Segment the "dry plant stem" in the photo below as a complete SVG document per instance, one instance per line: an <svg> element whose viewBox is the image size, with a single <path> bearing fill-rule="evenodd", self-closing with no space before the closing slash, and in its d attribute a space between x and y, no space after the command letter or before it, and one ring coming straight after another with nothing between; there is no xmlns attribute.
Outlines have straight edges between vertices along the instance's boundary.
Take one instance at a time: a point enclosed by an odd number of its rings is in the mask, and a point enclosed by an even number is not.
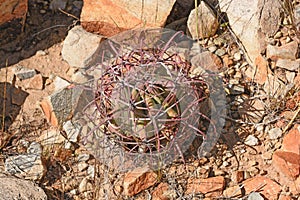
<svg viewBox="0 0 300 200"><path fill-rule="evenodd" d="M295 119L298 115L300 111L300 104L298 103L297 105L298 107L294 115L285 128L284 127L283 133L285 133L290 127L294 121Z"/></svg>
<svg viewBox="0 0 300 200"><path fill-rule="evenodd" d="M8 63L8 59L6 59L5 75L5 80L3 94L3 103L2 118L2 132L4 132L5 122L6 105L6 94L7 90L6 92L7 84L7 78L8 74L7 76L8 71L7 69Z"/></svg>
<svg viewBox="0 0 300 200"><path fill-rule="evenodd" d="M69 16L79 21L79 18L65 11L60 8L59 7L59 11L67 15L68 16Z"/></svg>

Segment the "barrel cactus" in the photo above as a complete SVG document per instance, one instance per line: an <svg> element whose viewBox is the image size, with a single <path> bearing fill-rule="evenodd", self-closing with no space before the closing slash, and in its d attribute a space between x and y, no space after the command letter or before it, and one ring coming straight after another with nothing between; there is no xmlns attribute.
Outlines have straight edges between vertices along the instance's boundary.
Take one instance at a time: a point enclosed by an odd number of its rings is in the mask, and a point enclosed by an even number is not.
<svg viewBox="0 0 300 200"><path fill-rule="evenodd" d="M157 169L177 159L184 159L184 155L189 149L196 136L202 136L204 140L197 149L200 157L205 151L209 151L215 143L220 131L216 127L222 125L223 120L212 120L220 110L216 111L216 106L212 106L212 97L219 99L224 99L222 92L211 85L220 85L219 79L203 71L195 73L195 68L189 61L191 55L186 49L190 48L193 42L181 33L165 29L142 29L127 32L109 39L102 43L86 72L94 77L92 81L87 84L85 88L89 91L93 98L76 118L81 130L83 143L94 155L104 163L116 169L127 170L134 167L146 165ZM202 124L205 120L208 124L207 128Z"/></svg>

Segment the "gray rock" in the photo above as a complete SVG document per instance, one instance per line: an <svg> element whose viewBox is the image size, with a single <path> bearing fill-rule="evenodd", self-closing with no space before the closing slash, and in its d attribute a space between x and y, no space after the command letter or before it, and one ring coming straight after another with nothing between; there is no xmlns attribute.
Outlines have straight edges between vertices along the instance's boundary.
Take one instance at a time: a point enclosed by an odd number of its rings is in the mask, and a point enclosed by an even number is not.
<svg viewBox="0 0 300 200"><path fill-rule="evenodd" d="M92 94L85 90L84 92L81 87L77 87L76 86L69 88L65 88L61 90L57 91L44 99L41 103L41 106L46 116L50 123L54 126L62 125L65 122L69 120L73 117L74 113L78 111L82 111L85 106L92 100L93 96ZM81 99L81 101L78 100Z"/></svg>
<svg viewBox="0 0 300 200"><path fill-rule="evenodd" d="M72 82L77 83L85 83L92 79L92 76L90 76L85 74L80 71L76 71L72 76L71 78Z"/></svg>
<svg viewBox="0 0 300 200"><path fill-rule="evenodd" d="M1 199L10 200L14 199L31 200L47 200L47 196L43 190L43 189L37 186L37 185L30 181L8 176L4 174L0 174L0 195Z"/></svg>
<svg viewBox="0 0 300 200"><path fill-rule="evenodd" d="M70 120L68 121L63 124L63 128L66 133L68 141L73 142L78 142L79 133L80 133L78 129L76 129L72 123L72 121Z"/></svg>
<svg viewBox="0 0 300 200"><path fill-rule="evenodd" d="M54 91L58 91L61 90L70 85L70 83L66 80L58 76L55 76L54 80L53 81L54 87Z"/></svg>
<svg viewBox="0 0 300 200"><path fill-rule="evenodd" d="M197 9L195 9L192 10L188 18L187 25L193 39L201 39L212 36L215 34L219 26L218 21L213 11L204 1L201 1L201 2ZM197 13L196 14L196 10L199 12Z"/></svg>
<svg viewBox="0 0 300 200"><path fill-rule="evenodd" d="M41 148L39 144L35 142L34 142L29 146L28 150L28 154L13 156L8 157L5 161L5 171L9 172L10 174L23 176L26 179L35 180L39 180L42 178L46 171L46 167L45 167L41 158Z"/></svg>
<svg viewBox="0 0 300 200"><path fill-rule="evenodd" d="M300 4L296 5L292 8L294 8L294 15L293 15L295 22L294 23L296 24L298 31L300 28Z"/></svg>
<svg viewBox="0 0 300 200"><path fill-rule="evenodd" d="M267 0L264 1L260 0L246 0L242 2L242 4L240 0L219 0L221 11L226 12L229 20L230 26L234 32L245 48L249 57L248 60L249 64L254 64L255 59L260 55L261 51L265 49L267 43L264 39L268 37L266 36L274 35L278 30L281 19L280 13L282 9L282 7L279 1Z"/></svg>
<svg viewBox="0 0 300 200"><path fill-rule="evenodd" d="M300 59L295 60L287 59L278 59L276 63L276 67L277 65L278 67L286 69L291 71L295 71L299 69L300 67Z"/></svg>
<svg viewBox="0 0 300 200"><path fill-rule="evenodd" d="M26 68L21 66L17 66L16 68L15 66L14 73L20 80L23 80L31 78L37 74L37 72L33 69Z"/></svg>
<svg viewBox="0 0 300 200"><path fill-rule="evenodd" d="M245 91L245 89L243 85L234 85L230 88L229 92L230 90L230 94L235 95L243 94Z"/></svg>
<svg viewBox="0 0 300 200"><path fill-rule="evenodd" d="M80 26L75 26L75 27L71 29L68 33L68 34L63 43L62 54L63 59L67 61L71 66L80 68L84 68L89 60L96 51L103 37L100 36L95 34L90 33L86 31Z"/></svg>
<svg viewBox="0 0 300 200"><path fill-rule="evenodd" d="M244 142L246 144L250 146L253 146L258 145L258 140L255 136L251 135L247 136L247 137Z"/></svg>
<svg viewBox="0 0 300 200"><path fill-rule="evenodd" d="M54 11L58 11L60 9L64 10L66 8L68 0L51 0L49 8Z"/></svg>
<svg viewBox="0 0 300 200"><path fill-rule="evenodd" d="M269 138L273 140L273 139L277 139L281 137L283 133L281 129L279 128L274 128L268 131L270 132L267 134L269 134Z"/></svg>
<svg viewBox="0 0 300 200"><path fill-rule="evenodd" d="M264 199L260 194L260 193L255 192L251 192L249 195L247 200L264 200Z"/></svg>

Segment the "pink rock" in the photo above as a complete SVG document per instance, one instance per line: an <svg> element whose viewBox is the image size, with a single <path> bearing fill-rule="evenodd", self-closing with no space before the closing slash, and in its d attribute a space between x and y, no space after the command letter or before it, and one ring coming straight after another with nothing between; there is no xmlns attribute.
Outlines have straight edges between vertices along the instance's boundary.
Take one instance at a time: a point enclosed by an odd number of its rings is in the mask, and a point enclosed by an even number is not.
<svg viewBox="0 0 300 200"><path fill-rule="evenodd" d="M297 124L291 129L287 135L286 134L283 140L282 147L282 149L283 151L292 152L296 154L300 155L300 132L299 130L300 126Z"/></svg>
<svg viewBox="0 0 300 200"><path fill-rule="evenodd" d="M278 184L274 181L268 178L264 177L255 177L245 180L243 183L246 195L254 191L259 191L259 193L269 200L277 200L278 198L279 192L280 194L281 188L279 184Z"/></svg>
<svg viewBox="0 0 300 200"><path fill-rule="evenodd" d="M266 59L260 55L255 60L255 67L253 67L249 66L247 70L246 69L245 74L248 80L253 80L261 85L265 83L267 79L267 75L269 70L268 65L268 63Z"/></svg>
<svg viewBox="0 0 300 200"><path fill-rule="evenodd" d="M42 90L44 86L43 85L43 78L41 74L37 74L31 78L27 79L22 81L24 85L25 90L26 89L29 89Z"/></svg>
<svg viewBox="0 0 300 200"><path fill-rule="evenodd" d="M196 55L197 56L192 57L191 62L193 66L192 67L194 68L199 66L206 70L208 70L214 72L218 72L219 70L222 66L222 62L220 58L216 55L208 51L205 51L201 53Z"/></svg>
<svg viewBox="0 0 300 200"><path fill-rule="evenodd" d="M28 6L28 0L21 0L17 1L7 0L0 0L0 11L1 9L0 16L0 25L4 23L12 20L16 18L21 18L25 17L27 12Z"/></svg>
<svg viewBox="0 0 300 200"><path fill-rule="evenodd" d="M84 0L84 2L81 14L81 24L87 31L91 32L98 33L104 36L111 36L119 33L126 30L143 27L162 27L165 23L168 16L176 0L161 1L143 0L144 1L137 0L133 0L129 1L125 0Z"/></svg>
<svg viewBox="0 0 300 200"><path fill-rule="evenodd" d="M125 174L123 186L124 190L124 194L128 196L132 196L154 185L157 181L157 174L150 170L146 167L141 168L140 166L139 168L137 168L132 171Z"/></svg>
<svg viewBox="0 0 300 200"><path fill-rule="evenodd" d="M279 47L270 45L267 46L267 54L266 52L267 58L273 59L271 60L276 60L280 58L285 59L296 59L296 57L298 53L298 43L295 41L289 43Z"/></svg>
<svg viewBox="0 0 300 200"><path fill-rule="evenodd" d="M160 183L155 189L152 193L152 200L167 200L172 199L170 193L171 192L169 187L171 187L166 183Z"/></svg>
<svg viewBox="0 0 300 200"><path fill-rule="evenodd" d="M299 176L296 180L290 181L290 183L288 185L289 189L290 187L290 192L294 195L299 195L300 193L300 178Z"/></svg>
<svg viewBox="0 0 300 200"><path fill-rule="evenodd" d="M201 193L206 194L206 197L217 197L221 195L225 185L225 181L224 177L220 176L216 176L218 177L213 177L205 179L189 178L188 180L186 194L188 194Z"/></svg>
<svg viewBox="0 0 300 200"><path fill-rule="evenodd" d="M300 155L290 152L280 151L282 150L277 150L273 155L272 161L275 166L278 170L280 172L293 179L300 175Z"/></svg>

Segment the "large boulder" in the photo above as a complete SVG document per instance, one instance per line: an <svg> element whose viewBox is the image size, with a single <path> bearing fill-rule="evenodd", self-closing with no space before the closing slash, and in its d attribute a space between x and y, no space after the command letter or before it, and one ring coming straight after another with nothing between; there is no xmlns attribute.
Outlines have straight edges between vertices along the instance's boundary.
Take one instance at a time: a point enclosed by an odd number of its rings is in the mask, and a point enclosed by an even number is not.
<svg viewBox="0 0 300 200"><path fill-rule="evenodd" d="M214 35L216 32L218 28L219 24L216 16L213 10L203 1L201 1L201 2L197 9L193 9L190 14L188 18L187 25L190 33L193 39L201 39L209 37Z"/></svg>
<svg viewBox="0 0 300 200"><path fill-rule="evenodd" d="M143 1L137 0L84 0L84 4L82 9L81 18L81 24L87 31L92 32L98 33L104 36L111 36L119 33L123 31L135 28L144 27L160 27L164 26L168 16L170 13L175 2L175 0L166 0L162 1L144 0Z"/></svg>
<svg viewBox="0 0 300 200"><path fill-rule="evenodd" d="M281 7L280 1L268 0L243 0L245 1L237 0L220 0L220 8L222 12L226 12L228 17L230 26L244 47L247 53L249 63L254 64L256 58L260 56L261 52L265 50L267 43L267 37L274 35L279 28L281 17L282 5Z"/></svg>
<svg viewBox="0 0 300 200"><path fill-rule="evenodd" d="M39 187L35 184L32 182L27 180L23 180L15 177L11 177L1 173L0 176L0 195L1 199L10 199L39 200L47 200L47 196L43 190L43 189Z"/></svg>

